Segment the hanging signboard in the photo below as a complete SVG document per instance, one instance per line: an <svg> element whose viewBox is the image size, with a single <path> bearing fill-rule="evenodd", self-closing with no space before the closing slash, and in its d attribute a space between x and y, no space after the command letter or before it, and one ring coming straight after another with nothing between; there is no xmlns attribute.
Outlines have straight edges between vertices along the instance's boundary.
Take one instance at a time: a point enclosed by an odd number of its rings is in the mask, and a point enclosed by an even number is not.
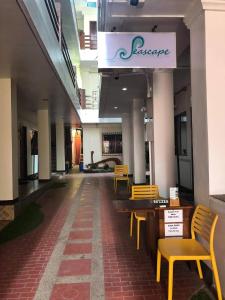
<svg viewBox="0 0 225 300"><path fill-rule="evenodd" d="M98 32L98 68L176 68L176 35L174 32L168 33L158 33L152 32L148 33L132 32L134 33L120 32Z"/></svg>

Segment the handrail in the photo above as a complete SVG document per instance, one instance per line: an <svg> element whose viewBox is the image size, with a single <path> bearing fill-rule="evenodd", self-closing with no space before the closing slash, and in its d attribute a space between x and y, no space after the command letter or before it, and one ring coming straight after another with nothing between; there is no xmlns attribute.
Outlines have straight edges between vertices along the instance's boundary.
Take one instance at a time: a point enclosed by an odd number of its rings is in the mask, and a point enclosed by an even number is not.
<svg viewBox="0 0 225 300"><path fill-rule="evenodd" d="M79 89L77 84L76 75L71 60L67 45L63 32L61 32L61 50L69 73L73 84L77 92L77 96L79 97ZM60 43L60 32L59 21L55 5L54 0L45 0L46 7L48 11L56 36L57 39Z"/></svg>
<svg viewBox="0 0 225 300"><path fill-rule="evenodd" d="M54 2L53 0L45 0L46 7L48 11L53 27L58 41L59 41L59 22L57 13Z"/></svg>
<svg viewBox="0 0 225 300"><path fill-rule="evenodd" d="M95 35L85 35L83 31L80 31L79 34L80 44L80 48L83 49L89 49L93 50L97 49L97 36Z"/></svg>

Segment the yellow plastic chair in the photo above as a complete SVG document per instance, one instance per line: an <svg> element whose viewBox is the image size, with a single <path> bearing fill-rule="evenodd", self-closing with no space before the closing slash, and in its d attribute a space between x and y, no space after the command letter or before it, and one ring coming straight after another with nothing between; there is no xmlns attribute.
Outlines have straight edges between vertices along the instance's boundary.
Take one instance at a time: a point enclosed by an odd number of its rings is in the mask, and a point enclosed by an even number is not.
<svg viewBox="0 0 225 300"><path fill-rule="evenodd" d="M114 178L114 189L116 193L117 189L117 185L118 187L117 182L120 181L127 181L127 186L129 191L129 184L128 169L128 165L115 165L114 174L115 175Z"/></svg>
<svg viewBox="0 0 225 300"><path fill-rule="evenodd" d="M188 239L177 239L173 238L165 239L159 239L158 243L157 262L157 270L156 281L160 283L161 256L167 259L169 263L168 288L168 300L172 300L173 280L173 265L176 260L192 260L196 261L198 270L199 276L202 280L203 276L200 261L203 260L207 260L211 261L218 297L219 300L222 300L222 296L220 283L218 273L213 244L214 242L214 237L215 227L219 216L211 212L210 209L202 205L198 205L194 213L192 220L191 228L191 232L192 238ZM201 239L195 240L197 235Z"/></svg>
<svg viewBox="0 0 225 300"><path fill-rule="evenodd" d="M159 190L157 185L135 185L133 186L132 187L132 193L130 198L128 199L132 200L151 199L155 199L159 198ZM140 240L140 225L141 221L146 221L146 217L147 217L145 212L137 212L133 211L135 212L131 212L130 223L130 237L132 237L133 233L133 222L134 216L137 221L137 250L139 250Z"/></svg>

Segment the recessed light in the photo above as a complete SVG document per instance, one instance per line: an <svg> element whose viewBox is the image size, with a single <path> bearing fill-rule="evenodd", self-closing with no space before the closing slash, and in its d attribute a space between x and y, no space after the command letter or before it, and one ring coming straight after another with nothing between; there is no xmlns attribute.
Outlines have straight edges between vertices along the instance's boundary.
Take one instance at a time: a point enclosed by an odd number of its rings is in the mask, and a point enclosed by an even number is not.
<svg viewBox="0 0 225 300"><path fill-rule="evenodd" d="M124 87L123 86L122 91L127 91L127 89L128 88Z"/></svg>
<svg viewBox="0 0 225 300"><path fill-rule="evenodd" d="M114 106L114 109L118 109L118 106Z"/></svg>

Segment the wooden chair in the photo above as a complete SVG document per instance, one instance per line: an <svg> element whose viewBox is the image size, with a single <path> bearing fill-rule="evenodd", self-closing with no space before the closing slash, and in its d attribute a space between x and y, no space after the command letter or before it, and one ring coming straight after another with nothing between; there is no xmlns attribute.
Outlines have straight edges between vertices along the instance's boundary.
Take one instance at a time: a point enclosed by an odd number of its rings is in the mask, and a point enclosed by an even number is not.
<svg viewBox="0 0 225 300"><path fill-rule="evenodd" d="M157 270L156 281L160 282L161 256L167 259L169 263L168 288L168 300L172 300L173 280L173 265L176 260L192 260L196 261L198 270L199 276L202 280L203 276L200 261L203 260L207 260L211 261L218 297L219 300L222 300L222 296L216 261L214 251L214 237L215 227L219 216L211 212L210 209L202 205L198 205L195 210L192 220L191 228L191 232L192 238L188 239L177 239L173 238L165 239L159 239L158 243L157 264ZM196 241L196 236L200 237L200 239Z"/></svg>
<svg viewBox="0 0 225 300"><path fill-rule="evenodd" d="M151 199L155 199L159 198L159 193L158 186L156 185L133 185L132 188L132 193L130 198L128 199L132 200ZM130 235L132 238L133 232L133 222L134 216L137 221L137 250L139 250L140 238L140 225L141 221L146 221L146 213L144 212L137 212L133 211L135 212L131 212L130 223Z"/></svg>
<svg viewBox="0 0 225 300"><path fill-rule="evenodd" d="M115 175L114 178L114 189L116 193L117 189L117 185L118 186L117 182L120 181L127 181L127 186L129 191L129 184L128 169L128 165L115 165L114 174Z"/></svg>

